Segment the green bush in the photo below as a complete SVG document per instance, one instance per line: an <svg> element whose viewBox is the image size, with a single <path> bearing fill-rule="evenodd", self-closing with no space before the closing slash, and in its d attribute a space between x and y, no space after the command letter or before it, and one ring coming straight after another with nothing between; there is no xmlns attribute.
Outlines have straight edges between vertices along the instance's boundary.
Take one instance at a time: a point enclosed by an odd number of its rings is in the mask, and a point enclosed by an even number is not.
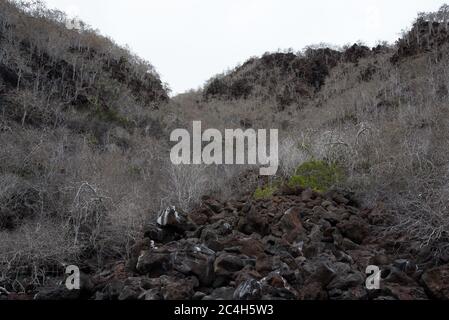
<svg viewBox="0 0 449 320"><path fill-rule="evenodd" d="M299 166L296 170L295 174L290 178L288 182L288 186L294 188L296 187L309 188L317 192L325 192L334 185L338 182L342 180L344 176L343 171L340 167L335 164L330 164L324 161L309 161Z"/></svg>
<svg viewBox="0 0 449 320"><path fill-rule="evenodd" d="M100 145L100 141L99 140L94 134L88 133L86 137L87 139L87 143L91 146L96 146Z"/></svg>
<svg viewBox="0 0 449 320"><path fill-rule="evenodd" d="M254 199L258 200L267 199L271 198L273 195L278 189L278 187L276 186L270 185L272 186L266 186L257 188L253 195Z"/></svg>

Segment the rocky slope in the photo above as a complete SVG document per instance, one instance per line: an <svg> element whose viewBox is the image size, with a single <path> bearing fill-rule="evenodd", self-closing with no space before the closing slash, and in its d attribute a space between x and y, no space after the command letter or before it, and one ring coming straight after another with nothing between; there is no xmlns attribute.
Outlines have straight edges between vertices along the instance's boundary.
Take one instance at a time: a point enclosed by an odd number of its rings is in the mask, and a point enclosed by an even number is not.
<svg viewBox="0 0 449 320"><path fill-rule="evenodd" d="M421 18L416 21L411 30L400 39L397 44L398 50L396 54L392 57L392 62L398 62L412 56L429 52L440 50L449 40L449 23L445 22L440 22L428 20L428 19Z"/></svg>
<svg viewBox="0 0 449 320"><path fill-rule="evenodd" d="M295 103L303 103L314 96L316 92L320 90L331 70L341 63L349 63L356 64L361 59L389 49L381 46L371 49L362 45L355 44L343 51L339 51L328 48L309 48L303 53L298 54L292 53L267 53L261 57L249 59L241 66L226 74L211 79L204 89L204 96L207 100L212 98L226 100L255 98L263 100L269 100L275 102L281 110L288 105Z"/></svg>
<svg viewBox="0 0 449 320"><path fill-rule="evenodd" d="M449 299L449 266L446 261L434 259L431 252L421 248L420 243L403 243L404 235L387 236L383 231L391 218L380 209L362 209L347 195L337 192L322 194L307 190L285 188L270 200L258 200L246 199L222 203L210 198L205 198L202 205L197 209L185 215L171 207L161 213L156 221L151 221L143 228L142 239L134 248L134 255L129 261L117 263L101 274L84 276L82 291L70 292L60 289L41 289L35 299L60 299L73 298L125 300L131 299L154 300L167 300L190 299L196 300L225 299L247 300L264 299L312 300L319 299L345 300L350 299L373 300ZM378 266L382 270L381 289L368 291L365 285L367 276L365 272L368 265Z"/></svg>
<svg viewBox="0 0 449 320"><path fill-rule="evenodd" d="M63 12L47 8L42 1L20 1L0 0L0 247L0 286L12 292L11 283L28 288L29 283L41 281L39 274L52 274L54 267L65 261L83 261L95 258L98 264L103 264L102 257L126 255L126 244L138 229L140 217L154 201L148 201L148 193L158 198L159 186L146 186L142 173L152 180L163 170L159 155L166 147L166 136L162 110L169 102L167 89L152 65L80 21L70 20ZM83 192L87 185L92 186L87 193L101 191L114 201L107 204ZM125 209L129 219L113 219L115 205ZM139 203L137 189L146 190L144 208L132 211ZM73 222L82 216L102 217L95 220L85 219L81 228ZM101 240L91 241L94 228ZM73 240L81 229L82 240ZM151 158L151 170L143 169ZM89 206L79 205L78 198ZM107 245L98 245L105 240Z"/></svg>
<svg viewBox="0 0 449 320"><path fill-rule="evenodd" d="M142 114L145 109L157 108L168 101L168 94L153 66L81 22L77 29L70 26L71 21L61 12L48 9L39 2L32 4L22 4L0 0L0 109L3 115L3 121L13 121L25 126L42 128L48 126L56 127L65 125L77 132L84 132L83 128L88 127L90 123L114 124L125 127L135 126L133 120L139 119L135 112ZM131 110L130 105L135 105L136 110Z"/></svg>

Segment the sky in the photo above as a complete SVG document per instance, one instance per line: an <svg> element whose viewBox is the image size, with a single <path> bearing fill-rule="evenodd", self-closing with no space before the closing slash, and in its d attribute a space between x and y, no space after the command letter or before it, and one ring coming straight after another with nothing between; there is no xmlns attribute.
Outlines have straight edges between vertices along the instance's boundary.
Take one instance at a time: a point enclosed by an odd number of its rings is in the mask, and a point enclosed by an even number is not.
<svg viewBox="0 0 449 320"><path fill-rule="evenodd" d="M259 56L268 51L293 48L296 52L311 44L326 43L341 45L362 41L371 46L380 41L394 42L399 38L401 31L409 27L419 11L436 11L446 0L264 0L68 0L44 0L50 8L57 8L66 12L71 17L78 17L105 35L110 37L121 45L128 45L132 51L155 66L163 81L169 84L173 95L201 87L211 77L230 69L254 56Z"/></svg>

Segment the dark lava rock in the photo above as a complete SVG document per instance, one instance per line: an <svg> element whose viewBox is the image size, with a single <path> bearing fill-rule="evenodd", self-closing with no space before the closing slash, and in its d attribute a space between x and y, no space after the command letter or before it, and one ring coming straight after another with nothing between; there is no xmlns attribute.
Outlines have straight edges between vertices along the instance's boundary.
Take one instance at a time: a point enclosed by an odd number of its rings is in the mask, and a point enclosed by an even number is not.
<svg viewBox="0 0 449 320"><path fill-rule="evenodd" d="M431 297L441 300L449 300L449 264L429 270L422 275L422 281L426 289Z"/></svg>
<svg viewBox="0 0 449 320"><path fill-rule="evenodd" d="M214 267L215 274L219 276L229 276L236 272L237 272L244 268L245 264L241 258L235 255L229 254L222 254L215 260Z"/></svg>

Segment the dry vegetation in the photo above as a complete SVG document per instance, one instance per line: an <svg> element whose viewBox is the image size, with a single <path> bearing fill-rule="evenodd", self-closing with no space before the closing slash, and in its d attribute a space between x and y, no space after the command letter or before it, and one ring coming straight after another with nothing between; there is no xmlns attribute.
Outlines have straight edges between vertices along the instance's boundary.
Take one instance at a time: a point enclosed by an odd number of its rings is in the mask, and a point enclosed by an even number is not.
<svg viewBox="0 0 449 320"><path fill-rule="evenodd" d="M204 91L181 97L181 105L188 104L188 110L215 110L215 123L261 127L279 127L283 132L280 150L281 176L290 177L301 162L318 159L337 164L345 169L346 179L339 187L355 193L366 205L390 211L395 220L394 224L385 228L389 231L409 230L410 240L432 247L437 255L447 247L449 225L447 172L448 168L447 153L449 149L448 136L448 87L449 47L448 7L444 5L437 13L420 13L412 29L404 33L396 45L390 46L383 44L371 50L361 45L330 50L317 46L296 55L290 52L267 54L260 59L254 58L226 74L217 76L207 83ZM295 99L276 99L283 90L294 93ZM309 81L312 74L318 81ZM309 90L288 90L293 87Z"/></svg>
<svg viewBox="0 0 449 320"><path fill-rule="evenodd" d="M449 51L447 47L445 6L439 15L421 15L415 27L395 46L380 46L372 50L360 45L340 49L310 48L300 54L276 53L253 59L229 73L212 79L203 90L180 95L169 100L167 91L151 65L86 26L76 30L66 29L67 18L60 12L48 10L38 2L32 5L0 0L0 282L12 282L19 288L28 284L43 285L49 270L58 270L67 262L76 263L86 268L98 268L112 259L127 258L145 220L169 204L188 210L200 202L202 197L212 193L223 199L252 192L260 182L250 167L178 167L170 165L168 139L171 129L191 126L192 120L203 120L203 126L220 129L248 127L280 129L280 177L289 178L299 165L312 159L336 163L344 169L346 178L339 187L356 193L369 206L390 210L397 221L386 229L393 232L397 228L407 229L412 239L441 251L447 242L449 193L448 174L449 131L448 122ZM439 35L436 43L420 36L421 32ZM429 18L438 24L429 28Z"/></svg>
<svg viewBox="0 0 449 320"><path fill-rule="evenodd" d="M62 264L73 261L83 261L94 267L103 264L106 259L126 257L146 214L160 208L154 199L160 198L158 185L153 182L158 180L163 144L154 142L162 134L158 108L168 101L167 92L152 66L83 24L80 29L67 29L67 20L63 13L46 9L40 2L14 2L1 0L0 5L0 166L0 282L32 277L31 284L42 284L48 271L61 270Z"/></svg>
<svg viewBox="0 0 449 320"><path fill-rule="evenodd" d="M171 130L181 125L176 117L177 109L168 100L168 88L161 82L153 67L82 23L80 29L67 29L68 20L62 12L48 10L40 1L26 2L0 0L0 268L0 284L13 283L15 291L22 291L25 287L45 284L49 276L62 272L65 264L74 263L86 270L100 268L110 261L127 258L143 223L162 208L172 203L187 211L200 201L202 196L215 191L226 197L234 192L232 183L224 183L236 178L243 169L225 168L174 167L170 164L168 138Z"/></svg>

